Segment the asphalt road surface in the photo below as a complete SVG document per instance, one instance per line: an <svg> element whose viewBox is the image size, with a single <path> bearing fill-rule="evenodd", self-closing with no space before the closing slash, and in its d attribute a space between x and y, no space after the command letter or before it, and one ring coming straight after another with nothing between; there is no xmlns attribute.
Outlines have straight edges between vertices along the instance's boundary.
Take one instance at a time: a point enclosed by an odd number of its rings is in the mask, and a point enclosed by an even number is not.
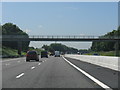
<svg viewBox="0 0 120 90"><path fill-rule="evenodd" d="M91 80L88 76L85 75L67 62L63 57L55 57L51 56L48 58L40 58L40 62L33 61L29 62L27 62L25 61L25 57L13 59L4 60L2 63L2 88L103 88L98 84L99 82ZM96 69L101 68L97 66L91 65L91 66L85 63L81 62L77 60L69 59L71 58L66 58L66 59L74 64L75 64L87 72L91 72L90 75L91 75L97 79L99 79L104 83L111 88L117 88L117 83L116 79L118 78L117 76L117 72L111 70L105 69L104 68L103 72L108 71L104 74L100 75L96 74L97 73L97 69L96 71L94 67L98 67ZM89 68L88 71L85 69L83 69L88 67ZM110 78L108 76L111 72ZM106 82L110 82L111 83L106 83ZM96 77L94 76L97 75ZM100 70L102 69L98 69ZM95 71L96 73L94 73ZM104 78L108 78L106 79ZM83 67L80 67L81 66ZM103 75L105 76L102 76ZM109 78L109 81L108 79ZM112 83L114 84L111 84Z"/></svg>

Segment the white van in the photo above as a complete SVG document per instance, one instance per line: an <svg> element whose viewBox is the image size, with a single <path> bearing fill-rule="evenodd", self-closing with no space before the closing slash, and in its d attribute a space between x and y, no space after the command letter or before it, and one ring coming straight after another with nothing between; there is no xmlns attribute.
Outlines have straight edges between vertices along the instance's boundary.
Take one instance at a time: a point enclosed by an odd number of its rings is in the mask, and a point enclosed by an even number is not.
<svg viewBox="0 0 120 90"><path fill-rule="evenodd" d="M55 57L60 57L60 52L59 51L55 51Z"/></svg>

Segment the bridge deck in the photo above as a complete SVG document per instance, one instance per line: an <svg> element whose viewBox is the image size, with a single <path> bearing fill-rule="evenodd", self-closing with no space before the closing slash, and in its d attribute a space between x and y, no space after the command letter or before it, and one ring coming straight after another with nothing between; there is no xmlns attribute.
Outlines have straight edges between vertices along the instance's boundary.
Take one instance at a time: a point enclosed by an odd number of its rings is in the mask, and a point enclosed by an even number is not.
<svg viewBox="0 0 120 90"><path fill-rule="evenodd" d="M2 41L113 41L120 40L120 37L115 37L117 36L111 37L107 37L93 36L74 36L76 35L70 36L56 36L50 35L52 36L49 35L45 36L33 35L26 37L28 36L20 35L4 35L1 37L0 38L2 38Z"/></svg>

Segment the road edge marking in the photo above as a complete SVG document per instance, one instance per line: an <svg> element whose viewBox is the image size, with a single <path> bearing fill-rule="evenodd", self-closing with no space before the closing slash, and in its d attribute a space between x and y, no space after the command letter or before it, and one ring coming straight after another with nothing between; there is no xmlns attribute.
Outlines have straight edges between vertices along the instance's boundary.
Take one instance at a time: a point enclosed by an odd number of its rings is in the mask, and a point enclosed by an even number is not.
<svg viewBox="0 0 120 90"><path fill-rule="evenodd" d="M25 74L23 73L19 74L21 75L16 76L17 79L23 76Z"/></svg>
<svg viewBox="0 0 120 90"><path fill-rule="evenodd" d="M64 60L72 66L83 74L96 83L103 88L107 90L109 89L110 90L114 90L112 89L108 86L103 83L92 76L86 72L75 65L62 56Z"/></svg>

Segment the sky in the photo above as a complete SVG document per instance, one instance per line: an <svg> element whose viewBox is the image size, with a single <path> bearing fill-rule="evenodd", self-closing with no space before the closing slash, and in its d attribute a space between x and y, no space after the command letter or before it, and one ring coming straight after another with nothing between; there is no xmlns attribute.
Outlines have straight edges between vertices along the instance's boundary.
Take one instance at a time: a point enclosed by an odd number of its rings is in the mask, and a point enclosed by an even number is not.
<svg viewBox="0 0 120 90"><path fill-rule="evenodd" d="M2 24L4 24L8 22L10 22L19 26L22 30L30 35L87 35L100 36L106 34L106 33L117 29L118 25L118 3L116 2L3 2L2 5ZM62 43L68 46L77 48L78 49L85 49L90 48L91 44L91 42L55 42L58 43ZM38 47L39 48L44 44L56 43L54 42L32 42L31 41L30 46Z"/></svg>

